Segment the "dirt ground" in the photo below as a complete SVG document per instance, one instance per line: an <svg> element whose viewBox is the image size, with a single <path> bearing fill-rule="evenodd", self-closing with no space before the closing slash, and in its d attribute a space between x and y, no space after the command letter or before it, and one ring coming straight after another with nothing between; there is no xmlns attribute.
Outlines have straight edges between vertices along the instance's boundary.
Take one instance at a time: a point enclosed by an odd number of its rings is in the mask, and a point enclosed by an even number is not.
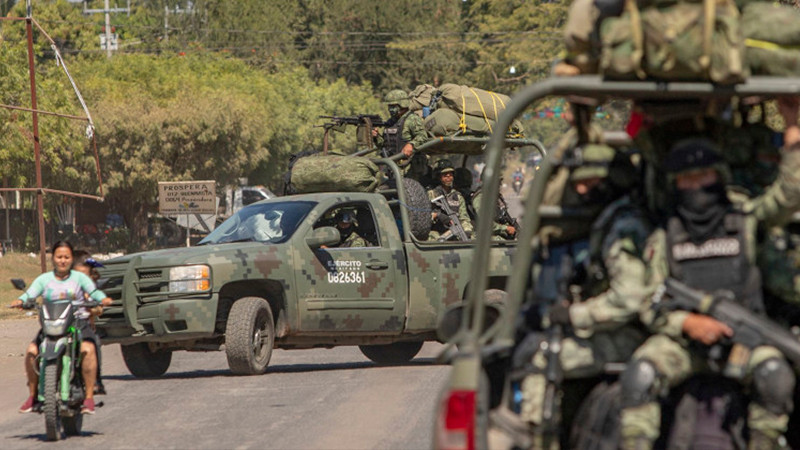
<svg viewBox="0 0 800 450"><path fill-rule="evenodd" d="M33 338L39 328L39 323L35 317L22 319L0 320L0 421L11 415L17 414L17 409L27 397L27 392L23 362L27 345Z"/></svg>

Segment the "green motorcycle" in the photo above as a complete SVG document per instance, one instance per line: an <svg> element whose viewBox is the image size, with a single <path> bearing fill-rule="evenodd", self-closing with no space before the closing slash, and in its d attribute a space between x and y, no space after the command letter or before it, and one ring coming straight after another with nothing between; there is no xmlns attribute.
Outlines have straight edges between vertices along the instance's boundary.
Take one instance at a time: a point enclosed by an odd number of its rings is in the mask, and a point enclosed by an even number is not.
<svg viewBox="0 0 800 450"><path fill-rule="evenodd" d="M81 319L74 317L77 309L70 299L46 302L39 306L39 318L42 330L42 339L39 345L38 366L39 383L38 388L38 404L35 411L44 414L47 440L55 441L60 439L63 435L72 436L81 434L83 419L81 409L85 396L85 387L80 367L81 363L80 345L81 341ZM17 289L25 290L25 282L18 278L11 281ZM83 305L90 308L99 305L99 302L85 301Z"/></svg>

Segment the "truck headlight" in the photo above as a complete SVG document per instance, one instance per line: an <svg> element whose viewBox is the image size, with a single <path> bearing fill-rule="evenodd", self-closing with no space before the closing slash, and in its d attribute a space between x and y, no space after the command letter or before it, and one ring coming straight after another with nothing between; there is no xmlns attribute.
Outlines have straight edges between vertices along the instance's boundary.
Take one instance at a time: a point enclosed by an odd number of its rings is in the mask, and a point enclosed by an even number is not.
<svg viewBox="0 0 800 450"><path fill-rule="evenodd" d="M205 291L209 290L211 286L210 277L210 268L206 265L195 265L191 266L171 267L169 274L169 292Z"/></svg>

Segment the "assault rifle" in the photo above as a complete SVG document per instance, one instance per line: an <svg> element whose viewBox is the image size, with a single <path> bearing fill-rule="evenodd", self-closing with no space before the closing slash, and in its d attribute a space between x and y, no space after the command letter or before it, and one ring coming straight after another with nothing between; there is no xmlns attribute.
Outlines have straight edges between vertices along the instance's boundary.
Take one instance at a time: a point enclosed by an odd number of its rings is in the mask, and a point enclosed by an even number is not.
<svg viewBox="0 0 800 450"><path fill-rule="evenodd" d="M543 425L546 432L558 434L560 425L561 411L561 386L563 379L563 369L561 365L560 358L564 334L563 324L549 324L546 346L542 345L545 351L546 366L545 373L546 386L543 401ZM571 298L570 287L573 280L574 262L572 256L566 252L562 257L559 273L558 284L558 295L555 303L570 302Z"/></svg>
<svg viewBox="0 0 800 450"><path fill-rule="evenodd" d="M431 200L431 203L442 212L450 219L449 230L441 235L438 240L442 242L450 239L454 235L461 241L468 241L469 239L460 221L457 213L452 210L444 195L441 195Z"/></svg>
<svg viewBox="0 0 800 450"><path fill-rule="evenodd" d="M327 116L323 115L318 117L325 119L328 119L332 127L339 127L345 125L353 125L357 126L361 125L365 125L371 128L374 127L383 127L387 125L387 122L383 120L380 116L371 114L360 114L353 116Z"/></svg>
<svg viewBox="0 0 800 450"><path fill-rule="evenodd" d="M797 337L777 323L766 317L760 316L736 302L733 293L729 291L719 291L712 295L694 289L677 280L670 278L657 290L653 298L654 305L674 309L691 311L709 316L729 326L734 334L730 339L735 344L727 363L731 364L731 358L735 357L741 361L733 361L734 365L743 370L742 360L746 363L745 356L749 359L750 350L763 345L768 345L777 348L800 371L800 342ZM744 356L734 354L742 351L747 352Z"/></svg>
<svg viewBox="0 0 800 450"><path fill-rule="evenodd" d="M496 221L500 224L514 227L516 231L516 235L519 235L520 231L520 228L518 220L509 214L508 205L501 195L498 199L498 215Z"/></svg>

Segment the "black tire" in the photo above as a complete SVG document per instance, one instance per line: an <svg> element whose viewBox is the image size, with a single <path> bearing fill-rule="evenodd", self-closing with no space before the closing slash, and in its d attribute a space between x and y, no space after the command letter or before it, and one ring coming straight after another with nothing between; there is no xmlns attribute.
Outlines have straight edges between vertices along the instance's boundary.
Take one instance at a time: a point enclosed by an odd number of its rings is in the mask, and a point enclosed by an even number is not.
<svg viewBox="0 0 800 450"><path fill-rule="evenodd" d="M76 436L81 434L83 418L83 414L79 411L74 416L70 417L62 417L62 421L64 432L67 436Z"/></svg>
<svg viewBox="0 0 800 450"><path fill-rule="evenodd" d="M171 363L172 355L172 351L163 349L154 352L149 347L147 343L138 343L127 345L121 345L122 354L125 364L131 373L138 378L154 378L163 375L168 369Z"/></svg>
<svg viewBox="0 0 800 450"><path fill-rule="evenodd" d="M234 302L229 314L226 327L225 346L228 363L232 373L240 375L255 375L264 373L270 360L275 338L273 314L267 301L257 297L245 297Z"/></svg>
<svg viewBox="0 0 800 450"><path fill-rule="evenodd" d="M360 345L359 348L363 355L375 363L383 365L393 365L407 363L415 357L423 345L421 340L416 342L399 342L391 344L381 345Z"/></svg>
<svg viewBox="0 0 800 450"><path fill-rule="evenodd" d="M431 206L426 189L417 181L407 177L403 179L403 184L406 200L405 204L409 218L410 232L417 240L427 240L431 227ZM389 184L391 188L396 188L396 184L394 180L390 180Z"/></svg>
<svg viewBox="0 0 800 450"><path fill-rule="evenodd" d="M45 418L46 437L48 441L58 441L61 437L61 419L59 409L59 381L58 364L54 362L45 364L42 368L44 380L44 401L43 410Z"/></svg>

